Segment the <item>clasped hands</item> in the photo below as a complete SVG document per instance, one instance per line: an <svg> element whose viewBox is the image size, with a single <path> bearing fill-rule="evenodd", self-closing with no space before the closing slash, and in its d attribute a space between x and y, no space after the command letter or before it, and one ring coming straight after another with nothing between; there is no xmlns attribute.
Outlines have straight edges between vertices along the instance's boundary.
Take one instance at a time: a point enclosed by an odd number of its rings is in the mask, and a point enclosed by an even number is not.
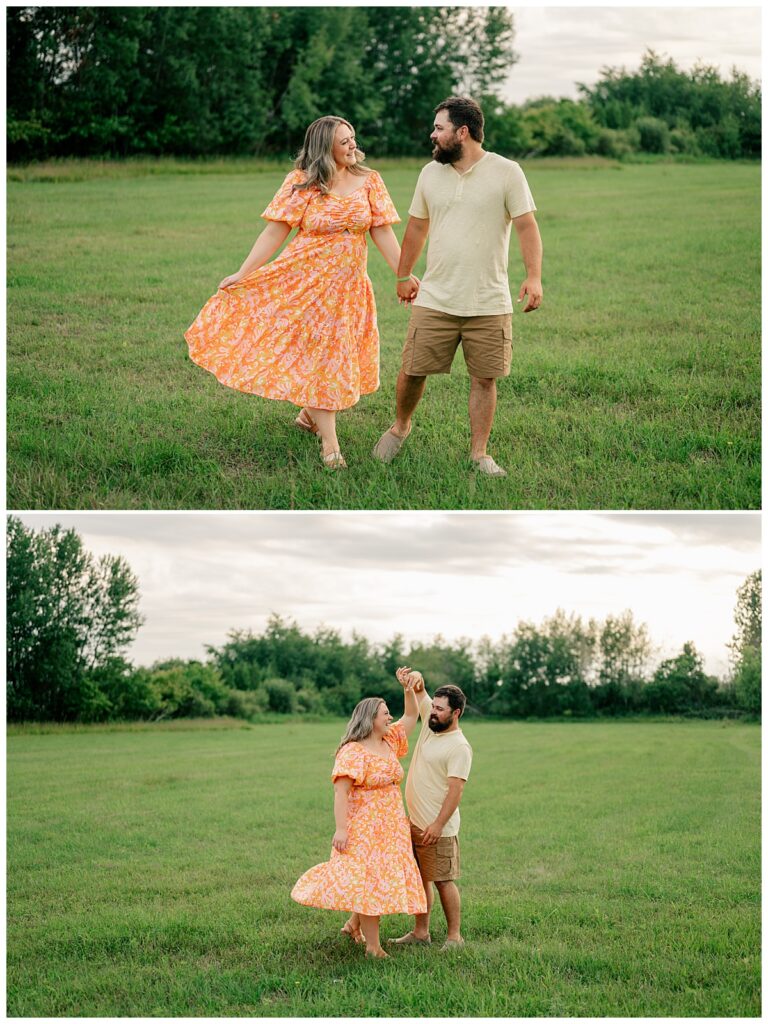
<svg viewBox="0 0 768 1024"><path fill-rule="evenodd" d="M414 693L419 693L423 691L425 686L423 676L419 672L407 667L401 667L396 670L396 677L405 690L413 690Z"/></svg>
<svg viewBox="0 0 768 1024"><path fill-rule="evenodd" d="M397 292L399 304L410 305L417 296L421 281L415 275L411 275L408 281L397 281Z"/></svg>

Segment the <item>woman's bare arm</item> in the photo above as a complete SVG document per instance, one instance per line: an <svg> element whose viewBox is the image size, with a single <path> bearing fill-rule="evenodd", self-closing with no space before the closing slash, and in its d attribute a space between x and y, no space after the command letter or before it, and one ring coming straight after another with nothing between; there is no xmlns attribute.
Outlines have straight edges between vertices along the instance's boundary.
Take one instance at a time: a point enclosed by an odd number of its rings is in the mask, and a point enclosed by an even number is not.
<svg viewBox="0 0 768 1024"><path fill-rule="evenodd" d="M334 782L334 813L336 829L331 845L339 852L343 852L346 848L348 840L347 827L347 821L348 799L352 784L352 779L348 777L341 777Z"/></svg>
<svg viewBox="0 0 768 1024"><path fill-rule="evenodd" d="M404 712L402 717L397 724L403 725L407 737L410 736L418 720L419 714L418 700L414 689L411 670L407 668L399 668L396 673L398 680L404 688Z"/></svg>
<svg viewBox="0 0 768 1024"><path fill-rule="evenodd" d="M391 270L396 274L400 257L400 247L391 225L370 228L370 234L373 241L381 253Z"/></svg>
<svg viewBox="0 0 768 1024"><path fill-rule="evenodd" d="M226 278L220 283L219 288L224 288L237 283L254 271L264 265L274 254L286 239L291 230L291 226L285 222L269 221L254 244L251 251L237 273Z"/></svg>

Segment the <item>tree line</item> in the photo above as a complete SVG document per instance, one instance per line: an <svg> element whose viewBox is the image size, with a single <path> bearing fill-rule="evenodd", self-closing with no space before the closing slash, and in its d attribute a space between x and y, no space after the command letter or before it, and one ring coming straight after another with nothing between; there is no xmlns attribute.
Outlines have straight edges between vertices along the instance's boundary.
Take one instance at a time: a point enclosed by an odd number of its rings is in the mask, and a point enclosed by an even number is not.
<svg viewBox="0 0 768 1024"><path fill-rule="evenodd" d="M421 670L432 689L449 682L460 686L468 698L468 714L491 717L528 718L677 714L711 717L761 713L761 572L752 573L737 592L732 671L724 681L705 673L700 653L688 642L677 655L654 664L654 648L645 625L636 622L629 610L598 621L559 611L539 624L523 622L501 640L408 642L400 635L378 646L357 633L345 642L339 631L325 626L310 633L274 614L262 632L233 631L222 646L208 646L206 660L170 659L145 667L133 667L124 656L140 625L138 582L123 558L107 556L94 560L75 531L56 527L35 531L9 516L7 540L7 708L9 721L72 721L149 720L227 715L253 720L270 714L348 716L361 697L379 695L397 708L402 697L393 672L404 663Z"/></svg>
<svg viewBox="0 0 768 1024"><path fill-rule="evenodd" d="M513 14L504 7L16 7L7 10L7 119L9 160L24 161L60 156L106 157L247 155L285 157L295 154L307 125L322 114L335 113L350 119L370 156L427 156L434 103L457 91L480 100L487 114L486 147L509 157L600 155L623 158L635 153L667 153L724 158L759 158L761 143L761 86L735 69L725 81L716 68L701 64L688 73L649 50L636 71L604 67L595 87L580 86L581 100L536 97L519 106L504 102L500 91L517 60Z"/></svg>

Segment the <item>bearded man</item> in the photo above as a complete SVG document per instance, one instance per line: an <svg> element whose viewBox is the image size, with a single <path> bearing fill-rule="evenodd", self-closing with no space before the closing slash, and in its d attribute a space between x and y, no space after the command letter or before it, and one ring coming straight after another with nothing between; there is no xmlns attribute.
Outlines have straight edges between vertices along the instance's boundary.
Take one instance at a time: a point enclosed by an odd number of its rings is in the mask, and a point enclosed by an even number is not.
<svg viewBox="0 0 768 1024"><path fill-rule="evenodd" d="M482 148L484 120L480 106L468 97L449 97L435 108L432 163L422 168L411 204L399 262L397 290L400 301L413 305L397 385L396 420L374 447L374 455L387 464L395 458L411 430L411 418L425 390L427 375L449 373L456 350L461 343L470 378L469 415L471 431L471 461L477 471L493 477L507 474L486 451L496 406L496 378L509 375L512 351L512 305L508 277L509 242L513 223L527 273L518 294L518 303L527 297L524 313L538 309L542 300L541 270L542 244L534 213L536 206L520 165ZM426 272L420 284L411 274L429 236Z"/></svg>
<svg viewBox="0 0 768 1024"><path fill-rule="evenodd" d="M422 675L407 668L397 674L402 685L413 687L417 697L422 726L408 770L405 793L413 847L427 897L427 913L416 915L414 929L398 939L389 940L394 945L431 942L430 918L433 901L433 885L437 890L446 920L447 932L442 951L465 944L460 931L461 911L460 894L456 882L460 875L459 832L460 822L459 805L472 763L472 749L460 727L460 720L466 705L465 695L459 687L449 684L437 688L432 699L427 692Z"/></svg>

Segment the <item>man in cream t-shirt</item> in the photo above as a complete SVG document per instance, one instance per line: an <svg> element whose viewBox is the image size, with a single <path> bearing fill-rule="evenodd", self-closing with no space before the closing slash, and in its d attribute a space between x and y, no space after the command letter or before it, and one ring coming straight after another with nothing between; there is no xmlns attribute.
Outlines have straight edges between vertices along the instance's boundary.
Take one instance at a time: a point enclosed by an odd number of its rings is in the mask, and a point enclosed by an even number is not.
<svg viewBox="0 0 768 1024"><path fill-rule="evenodd" d="M434 161L422 169L409 211L410 216L402 243L397 289L400 301L413 304L397 386L396 422L378 441L373 454L387 464L395 458L411 429L411 418L425 390L427 375L449 373L456 350L461 343L470 379L469 414L471 430L471 459L476 471L495 477L507 474L486 451L496 405L496 378L510 374L512 347L512 305L508 277L508 256L511 228L514 224L527 276L519 290L518 301L527 295L524 313L539 308L542 298L541 274L542 244L534 213L536 206L519 164L482 148L484 120L480 105L467 97L449 97L437 106L432 136ZM411 274L429 236L426 272L420 285Z"/></svg>
<svg viewBox="0 0 768 1024"><path fill-rule="evenodd" d="M423 725L409 766L405 792L414 850L427 896L428 912L416 916L413 930L399 939L389 940L396 945L431 942L429 924L433 899L432 884L437 888L447 922L447 935L442 950L463 945L460 929L460 894L455 882L460 876L459 839L460 816L458 808L472 762L472 750L459 725L467 699L458 687L450 685L437 688L433 699L426 691L420 673L410 672L410 679L418 700Z"/></svg>

